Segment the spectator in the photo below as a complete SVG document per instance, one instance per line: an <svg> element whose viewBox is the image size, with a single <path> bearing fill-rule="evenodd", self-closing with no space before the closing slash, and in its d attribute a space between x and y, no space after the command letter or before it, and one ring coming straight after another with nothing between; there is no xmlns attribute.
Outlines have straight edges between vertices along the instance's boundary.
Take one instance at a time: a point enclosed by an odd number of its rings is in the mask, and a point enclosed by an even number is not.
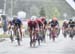
<svg viewBox="0 0 75 54"><path fill-rule="evenodd" d="M3 27L4 34L6 34L7 30L7 20L5 15L1 15L2 19Z"/></svg>

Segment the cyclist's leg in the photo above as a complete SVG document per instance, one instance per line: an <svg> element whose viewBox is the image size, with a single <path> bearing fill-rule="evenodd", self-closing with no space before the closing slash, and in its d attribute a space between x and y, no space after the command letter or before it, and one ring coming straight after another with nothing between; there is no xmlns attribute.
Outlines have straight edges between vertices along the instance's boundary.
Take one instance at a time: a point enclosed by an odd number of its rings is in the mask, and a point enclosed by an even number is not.
<svg viewBox="0 0 75 54"><path fill-rule="evenodd" d="M32 27L29 28L29 32L30 42L30 47L32 47Z"/></svg>
<svg viewBox="0 0 75 54"><path fill-rule="evenodd" d="M56 31L54 30L56 30L55 27L52 27L51 30L51 36L53 40L54 42L55 40Z"/></svg>
<svg viewBox="0 0 75 54"><path fill-rule="evenodd" d="M33 30L33 36L34 42L37 38L36 37L36 27L34 25Z"/></svg>
<svg viewBox="0 0 75 54"><path fill-rule="evenodd" d="M11 26L8 26L8 34L10 34L10 32Z"/></svg>
<svg viewBox="0 0 75 54"><path fill-rule="evenodd" d="M45 26L41 28L43 28L43 40L45 43L45 34L46 30L45 32Z"/></svg>
<svg viewBox="0 0 75 54"><path fill-rule="evenodd" d="M21 40L22 38L22 31L21 27L19 28L20 30Z"/></svg>
<svg viewBox="0 0 75 54"><path fill-rule="evenodd" d="M16 25L14 25L14 29L13 30L15 36L16 34Z"/></svg>

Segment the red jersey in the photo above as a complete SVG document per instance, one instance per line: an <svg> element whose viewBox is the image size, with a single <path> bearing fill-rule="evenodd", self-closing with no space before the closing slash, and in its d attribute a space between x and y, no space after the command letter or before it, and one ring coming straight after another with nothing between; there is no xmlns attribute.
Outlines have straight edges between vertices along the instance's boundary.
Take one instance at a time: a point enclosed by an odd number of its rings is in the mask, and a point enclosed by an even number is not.
<svg viewBox="0 0 75 54"><path fill-rule="evenodd" d="M42 24L44 23L40 20L42 19L38 19L36 20L38 24Z"/></svg>
<svg viewBox="0 0 75 54"><path fill-rule="evenodd" d="M37 27L37 23L38 22L29 20L28 22L28 26L31 27Z"/></svg>
<svg viewBox="0 0 75 54"><path fill-rule="evenodd" d="M45 18L41 18L41 22L42 21L44 25L47 25L47 22Z"/></svg>

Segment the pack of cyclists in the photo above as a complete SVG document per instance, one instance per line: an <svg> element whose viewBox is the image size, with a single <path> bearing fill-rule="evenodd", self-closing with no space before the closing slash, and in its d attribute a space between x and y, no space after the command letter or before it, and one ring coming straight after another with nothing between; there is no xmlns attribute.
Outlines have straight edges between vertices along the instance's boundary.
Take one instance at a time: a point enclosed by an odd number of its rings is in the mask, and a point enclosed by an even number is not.
<svg viewBox="0 0 75 54"><path fill-rule="evenodd" d="M36 40L38 43L40 45L41 42L45 42L46 41L45 38L46 38L46 35L45 35L47 30L49 30L49 37L50 37L50 39L52 39L54 42L56 37L57 38L59 35L60 34L60 26L59 26L59 22L58 19L56 17L54 17L48 21L46 20L46 17L36 17L36 16L32 16L30 19L28 19L27 23L28 23L28 32L29 32L29 37L30 37L30 47L35 46L36 43ZM69 34L70 37L72 37L73 39L74 35L75 35L75 20L69 19L69 20L64 20L63 25L62 25L62 34L64 35L65 38ZM15 16L13 17L13 20L11 20L8 22L9 28L8 29L10 30L10 29L12 29L11 27L13 27L13 31L15 36L17 33L16 31L17 31L17 28L19 29L20 38L22 40L23 35L22 35L22 26L23 24L22 24L22 20L18 18L17 16ZM18 27L17 27L18 26Z"/></svg>
<svg viewBox="0 0 75 54"><path fill-rule="evenodd" d="M67 37L68 34L69 36L72 40L75 35L75 19L70 19L68 20L64 20L63 24L62 28L63 26L63 30L62 30L64 37Z"/></svg>

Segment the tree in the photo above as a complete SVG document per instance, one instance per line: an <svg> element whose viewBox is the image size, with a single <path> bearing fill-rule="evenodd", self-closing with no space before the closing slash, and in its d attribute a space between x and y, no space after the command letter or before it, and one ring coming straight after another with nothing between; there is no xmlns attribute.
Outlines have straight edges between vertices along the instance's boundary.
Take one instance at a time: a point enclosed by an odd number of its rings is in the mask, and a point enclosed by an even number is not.
<svg viewBox="0 0 75 54"><path fill-rule="evenodd" d="M44 8L41 8L40 12L40 16L46 16Z"/></svg>
<svg viewBox="0 0 75 54"><path fill-rule="evenodd" d="M32 15L39 16L39 9L34 5L30 7L30 14Z"/></svg>
<svg viewBox="0 0 75 54"><path fill-rule="evenodd" d="M59 18L60 17L60 13L58 9L59 8L53 7L51 11L51 18L55 17Z"/></svg>

